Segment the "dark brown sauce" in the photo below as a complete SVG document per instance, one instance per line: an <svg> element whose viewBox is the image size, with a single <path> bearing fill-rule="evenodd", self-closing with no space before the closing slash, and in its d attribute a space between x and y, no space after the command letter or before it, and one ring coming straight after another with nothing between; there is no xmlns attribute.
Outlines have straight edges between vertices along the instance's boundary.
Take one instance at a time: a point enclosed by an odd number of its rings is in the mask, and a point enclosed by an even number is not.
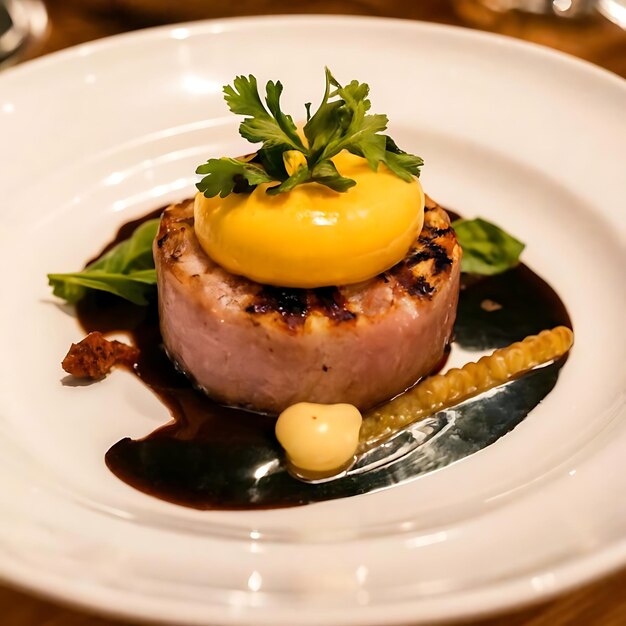
<svg viewBox="0 0 626 626"><path fill-rule="evenodd" d="M326 484L309 485L292 478L285 469L282 450L274 438L274 419L236 409L219 406L194 389L185 376L176 371L162 347L156 302L147 307L139 307L104 294L95 293L82 300L77 307L78 318L85 331L126 331L142 353L134 372L162 401L174 420L140 440L122 439L107 452L105 459L112 472L129 485L158 498L199 509L245 509L285 507L359 494L388 485L390 475L400 482L454 461L488 445L511 430L546 396L556 383L561 362L542 368L503 387L495 394L466 403L452 409L453 427L433 444L436 453L422 463L407 464L370 472L365 476L348 476ZM521 266L492 278L464 276L453 342L467 350L478 351L500 347L547 328L571 323L564 305L554 290L526 266ZM159 210L143 218L125 224L105 250L128 237L142 221L159 216Z"/></svg>

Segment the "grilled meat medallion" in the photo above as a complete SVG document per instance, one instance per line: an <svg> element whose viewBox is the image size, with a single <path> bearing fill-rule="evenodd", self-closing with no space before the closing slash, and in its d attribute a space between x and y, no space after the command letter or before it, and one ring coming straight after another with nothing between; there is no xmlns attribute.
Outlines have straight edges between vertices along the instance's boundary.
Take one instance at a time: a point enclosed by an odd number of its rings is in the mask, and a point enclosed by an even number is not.
<svg viewBox="0 0 626 626"><path fill-rule="evenodd" d="M153 250L158 278L160 322L164 344L171 359L201 389L218 402L276 414L295 402L350 403L364 410L393 397L433 370L441 359L451 334L458 300L461 250L445 210L427 197L423 229L403 260L385 273L357 285L311 289L268 287L226 272L204 253L194 233L193 199L168 207L164 212Z"/></svg>

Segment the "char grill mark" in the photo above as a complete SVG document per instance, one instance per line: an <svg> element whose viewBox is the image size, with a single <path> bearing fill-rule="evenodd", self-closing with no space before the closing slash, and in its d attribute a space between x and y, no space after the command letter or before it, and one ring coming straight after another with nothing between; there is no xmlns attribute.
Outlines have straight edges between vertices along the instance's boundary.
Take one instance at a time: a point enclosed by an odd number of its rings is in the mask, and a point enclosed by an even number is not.
<svg viewBox="0 0 626 626"><path fill-rule="evenodd" d="M431 259L434 261L433 266L434 274L438 274L447 269L451 266L452 260L444 248L430 238L420 236L419 241L424 247L415 253L409 255L406 261L408 267L413 267L420 263ZM445 229L448 231L451 229Z"/></svg>
<svg viewBox="0 0 626 626"><path fill-rule="evenodd" d="M318 312L336 323L349 321L356 318L355 314L347 309L346 302L336 287L328 287L309 290L305 289L287 288L264 286L256 296L254 302L246 308L246 312L252 314L259 314L278 313L290 328L296 328L303 325L309 315L313 312Z"/></svg>
<svg viewBox="0 0 626 626"><path fill-rule="evenodd" d="M337 322L345 322L356 318L356 314L348 310L345 299L336 287L325 287L313 290L311 294L312 308L317 310L327 317Z"/></svg>
<svg viewBox="0 0 626 626"><path fill-rule="evenodd" d="M394 273L395 278L399 286L409 295L414 297L431 299L435 289L428 281L424 275L414 275L407 263L402 262L400 266L396 266Z"/></svg>
<svg viewBox="0 0 626 626"><path fill-rule="evenodd" d="M451 270L453 264L452 253L454 249L455 235L447 217L441 208L431 200L427 199L424 226L417 240L403 261L383 275L385 281L395 281L400 289L412 297L431 299L437 291Z"/></svg>
<svg viewBox="0 0 626 626"><path fill-rule="evenodd" d="M246 313L256 314L279 313L289 328L294 328L303 325L306 320L309 310L306 290L290 288L282 288L270 286L264 286L256 296L254 302L246 308Z"/></svg>
<svg viewBox="0 0 626 626"><path fill-rule="evenodd" d="M448 234L453 229L450 227L442 228L438 228L426 225L424 225L422 233L427 235L431 238L436 238Z"/></svg>

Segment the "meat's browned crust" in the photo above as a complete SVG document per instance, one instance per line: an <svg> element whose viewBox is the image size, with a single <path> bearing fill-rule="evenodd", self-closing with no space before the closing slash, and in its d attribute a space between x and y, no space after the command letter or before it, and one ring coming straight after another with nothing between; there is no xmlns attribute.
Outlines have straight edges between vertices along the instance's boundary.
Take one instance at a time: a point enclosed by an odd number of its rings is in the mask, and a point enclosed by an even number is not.
<svg viewBox="0 0 626 626"><path fill-rule="evenodd" d="M125 344L118 341L109 341L99 332L91 332L81 341L77 344L72 344L62 363L63 370L78 378L94 379L95 380L103 378L111 369L115 365L121 365L132 366L138 358L139 352L137 348Z"/></svg>
<svg viewBox="0 0 626 626"><path fill-rule="evenodd" d="M157 242L163 260L177 275L181 281L195 280L202 284L204 275L217 273L228 287L228 297L233 305L261 321L282 323L290 332L299 332L307 323L356 324L361 317L372 318L385 313L399 303L405 305L407 297L415 301L417 307L422 300L431 300L449 280L453 264L459 260L461 252L446 211L427 196L423 229L403 260L380 275L357 285L311 289L300 289L266 286L226 272L213 263L201 249L193 231L193 200L189 199L167 208L163 215ZM195 258L197 266L190 275L188 266L184 271L176 272L176 265L183 256Z"/></svg>

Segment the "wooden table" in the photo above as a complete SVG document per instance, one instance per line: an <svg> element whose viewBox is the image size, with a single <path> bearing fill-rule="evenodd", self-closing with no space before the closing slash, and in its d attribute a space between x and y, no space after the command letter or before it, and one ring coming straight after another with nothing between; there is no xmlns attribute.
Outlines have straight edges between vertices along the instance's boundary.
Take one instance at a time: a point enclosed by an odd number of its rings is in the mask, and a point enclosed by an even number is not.
<svg viewBox="0 0 626 626"><path fill-rule="evenodd" d="M626 33L598 16L579 22L560 22L515 14L499 15L479 9L471 0L346 0L309 0L299 4L291 0L188 0L181 2L166 0L48 0L51 28L47 39L31 56L43 54L94 39L134 29L194 19L247 15L290 13L314 13L355 14L399 17L473 26L506 34L553 47L586 59L626 77ZM474 626L626 626L626 569L611 576L545 604L485 620L470 622ZM122 626L125 622L96 617L0 586L0 623L5 626Z"/></svg>

